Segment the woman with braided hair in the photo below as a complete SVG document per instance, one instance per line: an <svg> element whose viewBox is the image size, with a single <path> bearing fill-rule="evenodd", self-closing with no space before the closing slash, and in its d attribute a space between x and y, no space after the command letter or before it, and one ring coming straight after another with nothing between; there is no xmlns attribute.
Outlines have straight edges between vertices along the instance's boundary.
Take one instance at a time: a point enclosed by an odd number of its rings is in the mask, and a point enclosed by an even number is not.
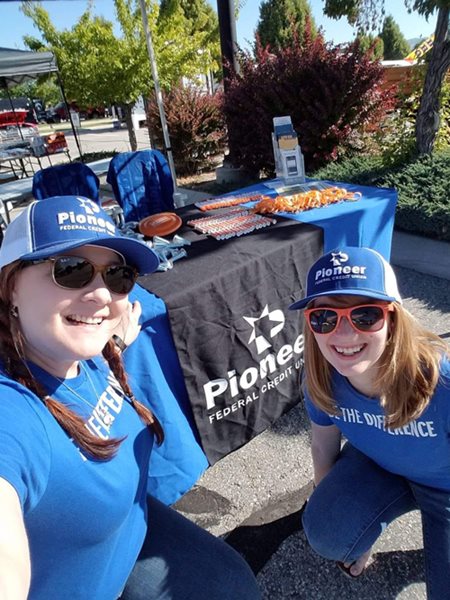
<svg viewBox="0 0 450 600"><path fill-rule="evenodd" d="M260 598L256 583L246 563L228 546L146 494L148 464L154 438L158 444L163 442L163 429L144 401L134 399L120 354L139 335L140 303L131 304L128 296L139 274L151 273L158 267L158 258L147 245L135 239L120 236L108 216L93 202L85 198L66 196L33 202L8 226L0 253L0 598L50 600L66 597L79 600L202 599Z"/></svg>

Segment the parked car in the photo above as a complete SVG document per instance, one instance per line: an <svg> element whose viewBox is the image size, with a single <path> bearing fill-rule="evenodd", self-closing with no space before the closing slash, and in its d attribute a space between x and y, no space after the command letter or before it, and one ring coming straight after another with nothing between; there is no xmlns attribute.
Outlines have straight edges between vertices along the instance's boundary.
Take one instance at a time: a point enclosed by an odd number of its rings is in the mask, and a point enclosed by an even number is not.
<svg viewBox="0 0 450 600"><path fill-rule="evenodd" d="M15 142L19 142L22 138L26 140L39 135L39 131L37 125L32 123L25 122L17 124L9 123L0 123L0 143Z"/></svg>
<svg viewBox="0 0 450 600"><path fill-rule="evenodd" d="M35 98L31 99L27 97L14 97L12 98L0 98L0 112L11 111L13 107L14 110L19 112L26 111L26 118L21 120L30 123L40 122L45 115L44 102L41 98Z"/></svg>
<svg viewBox="0 0 450 600"><path fill-rule="evenodd" d="M81 119L86 119L104 117L107 109L103 106L95 107L89 107L86 109L80 109L76 103L70 103L69 105L70 109L78 113ZM47 110L47 122L53 122L58 123L64 120L69 120L66 103L60 102L55 106Z"/></svg>

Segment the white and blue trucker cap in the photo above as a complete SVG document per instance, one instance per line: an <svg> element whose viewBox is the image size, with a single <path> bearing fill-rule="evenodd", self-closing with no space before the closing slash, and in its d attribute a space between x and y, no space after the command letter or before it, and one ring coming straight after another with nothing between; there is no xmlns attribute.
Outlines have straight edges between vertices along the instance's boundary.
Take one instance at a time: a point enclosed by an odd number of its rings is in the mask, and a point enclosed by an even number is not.
<svg viewBox="0 0 450 600"><path fill-rule="evenodd" d="M57 196L32 202L7 226L0 250L0 269L18 259L25 260L44 259L87 244L105 247L121 253L128 264L135 266L141 275L147 274L156 270L159 264L159 259L152 249L140 240L121 235L114 223L98 204L87 198L75 196Z"/></svg>
<svg viewBox="0 0 450 600"><path fill-rule="evenodd" d="M313 299L321 296L344 295L351 295L366 296L373 299L402 303L393 269L389 263L377 251L367 248L345 246L327 253L314 263L308 272L306 296L288 307L292 310L305 308Z"/></svg>

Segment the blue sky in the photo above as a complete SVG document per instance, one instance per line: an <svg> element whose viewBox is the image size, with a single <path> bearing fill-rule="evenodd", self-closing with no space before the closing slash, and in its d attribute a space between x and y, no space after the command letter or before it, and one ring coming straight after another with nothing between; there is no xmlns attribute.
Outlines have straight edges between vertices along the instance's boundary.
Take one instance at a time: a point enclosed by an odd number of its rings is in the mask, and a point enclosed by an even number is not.
<svg viewBox="0 0 450 600"><path fill-rule="evenodd" d="M38 35L31 21L20 12L20 2L12 1L0 1L1 34L0 41L0 46L20 49L25 47L22 40L23 35L27 34ZM408 39L429 36L434 30L437 15L432 16L428 22L416 14L408 15L403 0L386 0L386 14L391 14L399 25L404 36ZM52 20L58 29L71 28L87 6L86 0L43 1L44 6L49 13ZM323 5L323 0L310 0L310 4L316 24L324 28L326 41L341 43L349 41L353 38L354 32L344 19L337 21L325 18L322 11ZM253 40L253 36L259 17L259 7L262 0L247 0L236 24L238 42L241 47L245 47ZM95 13L102 15L114 22L114 9L113 0L94 0ZM212 6L217 9L216 0L209 0Z"/></svg>

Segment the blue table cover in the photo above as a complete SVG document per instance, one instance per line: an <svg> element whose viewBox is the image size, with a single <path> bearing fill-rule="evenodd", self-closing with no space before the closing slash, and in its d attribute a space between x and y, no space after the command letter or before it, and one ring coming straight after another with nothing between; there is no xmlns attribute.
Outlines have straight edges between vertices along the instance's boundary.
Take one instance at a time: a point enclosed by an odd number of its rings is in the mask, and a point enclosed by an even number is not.
<svg viewBox="0 0 450 600"><path fill-rule="evenodd" d="M278 216L316 225L324 228L324 252L328 252L342 245L359 246L366 246L378 251L389 261L390 257L395 213L398 198L396 189L380 188L349 184L340 182L326 181L323 182L340 187L352 192L362 192L362 199L355 201L346 201L320 208L311 209L300 213L277 213ZM238 191L242 193L255 191L273 197L278 196L274 190L260 183Z"/></svg>
<svg viewBox="0 0 450 600"><path fill-rule="evenodd" d="M190 489L208 466L208 461L196 437L192 413L173 340L164 302L137 284L130 295L130 301L139 300L142 306L141 331L137 339L124 353L125 366L129 377L130 384L137 399L148 403L164 427L165 439L161 447L155 445L151 455L148 485L149 493L166 504L171 504Z"/></svg>

